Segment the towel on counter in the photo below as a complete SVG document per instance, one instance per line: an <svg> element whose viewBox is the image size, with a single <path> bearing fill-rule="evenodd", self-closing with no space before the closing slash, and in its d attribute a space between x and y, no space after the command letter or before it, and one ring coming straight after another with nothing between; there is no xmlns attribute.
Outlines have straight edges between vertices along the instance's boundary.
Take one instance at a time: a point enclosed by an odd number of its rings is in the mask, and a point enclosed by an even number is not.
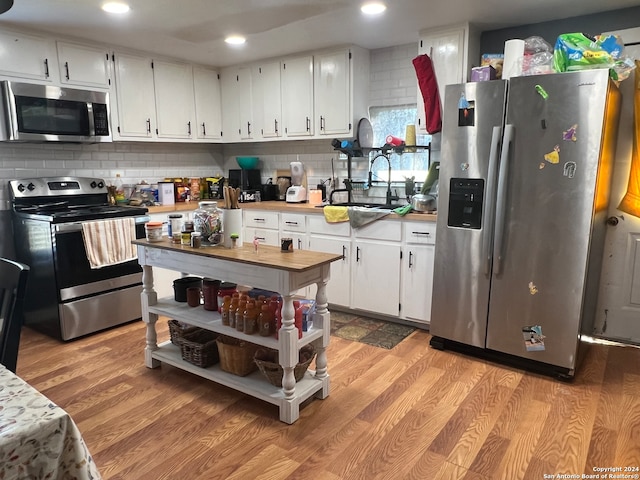
<svg viewBox="0 0 640 480"><path fill-rule="evenodd" d="M426 131L430 134L434 134L441 131L442 123L441 103L435 71L431 60L427 54L422 54L412 60L417 76L419 88L423 97L426 121Z"/></svg>
<svg viewBox="0 0 640 480"><path fill-rule="evenodd" d="M337 223L342 222L349 221L348 211L347 207L343 206L326 206L322 209L327 223Z"/></svg>
<svg viewBox="0 0 640 480"><path fill-rule="evenodd" d="M353 207L348 207L348 215L351 228L358 228L366 225L374 221L384 217L390 213L389 210L373 208Z"/></svg>
<svg viewBox="0 0 640 480"><path fill-rule="evenodd" d="M92 269L96 269L137 259L137 251L135 246L131 242L136 239L135 228L135 223L133 218L129 217L86 222L82 223L82 231L86 254Z"/></svg>

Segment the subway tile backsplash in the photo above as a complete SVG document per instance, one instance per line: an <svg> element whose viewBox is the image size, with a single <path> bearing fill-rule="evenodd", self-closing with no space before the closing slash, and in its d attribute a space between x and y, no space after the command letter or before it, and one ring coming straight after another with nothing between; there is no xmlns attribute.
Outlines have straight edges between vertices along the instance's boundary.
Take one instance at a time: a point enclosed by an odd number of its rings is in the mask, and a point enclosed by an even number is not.
<svg viewBox="0 0 640 480"><path fill-rule="evenodd" d="M119 142L88 145L80 144L42 143L38 144L22 143L0 143L0 210L9 209L7 181L18 178L68 175L99 177L111 182L119 172L124 183L155 182L166 177L199 177L215 175L227 175L229 169L238 168L234 156L251 155L260 156L263 181L275 176L277 170L289 170L290 162L299 160L305 165L309 185L314 186L318 183L331 177L333 158L334 171L340 183L335 188L342 188L342 181L346 176L346 159L331 147L331 138L317 140L282 141L230 144L223 145L145 142ZM372 105L402 105L416 102L417 89L414 70L411 61L417 54L418 50L417 43L371 51L370 94Z"/></svg>

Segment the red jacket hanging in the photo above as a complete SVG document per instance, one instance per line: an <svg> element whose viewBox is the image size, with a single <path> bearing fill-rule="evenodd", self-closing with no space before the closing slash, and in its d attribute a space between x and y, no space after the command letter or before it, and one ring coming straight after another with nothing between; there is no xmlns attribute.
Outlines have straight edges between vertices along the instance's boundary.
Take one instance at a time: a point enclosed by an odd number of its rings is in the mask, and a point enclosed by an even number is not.
<svg viewBox="0 0 640 480"><path fill-rule="evenodd" d="M424 101L426 126L426 131L430 134L434 134L441 131L442 123L441 104L436 77L432 62L428 55L424 54L413 59L413 63L416 73L420 90Z"/></svg>

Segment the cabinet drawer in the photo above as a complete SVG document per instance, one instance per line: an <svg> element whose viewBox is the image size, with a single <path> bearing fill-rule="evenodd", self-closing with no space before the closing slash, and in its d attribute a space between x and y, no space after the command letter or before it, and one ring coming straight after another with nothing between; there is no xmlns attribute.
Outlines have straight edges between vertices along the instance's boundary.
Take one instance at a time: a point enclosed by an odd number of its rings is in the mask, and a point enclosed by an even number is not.
<svg viewBox="0 0 640 480"><path fill-rule="evenodd" d="M351 236L351 230L349 222L332 223L328 223L325 219L324 215L314 215L316 214L308 216L307 220L309 229L309 233L340 236Z"/></svg>
<svg viewBox="0 0 640 480"><path fill-rule="evenodd" d="M273 246L280 246L279 233L277 230L273 230L260 228L250 228L245 228L245 238L242 240L246 243L251 243L256 237L261 244Z"/></svg>
<svg viewBox="0 0 640 480"><path fill-rule="evenodd" d="M400 242L402 233L401 222L397 221L392 221L378 220L380 221L375 221L364 226L354 230L356 238L365 238L377 240L394 241Z"/></svg>
<svg viewBox="0 0 640 480"><path fill-rule="evenodd" d="M306 216L302 214L282 213L280 222L281 230L288 231L306 233Z"/></svg>
<svg viewBox="0 0 640 480"><path fill-rule="evenodd" d="M412 244L435 244L436 232L436 222L408 222L403 225L404 230L404 234L403 236L405 243Z"/></svg>
<svg viewBox="0 0 640 480"><path fill-rule="evenodd" d="M256 211L248 210L244 210L244 221L246 227L251 227L264 228L278 230L279 226L279 214L276 212Z"/></svg>

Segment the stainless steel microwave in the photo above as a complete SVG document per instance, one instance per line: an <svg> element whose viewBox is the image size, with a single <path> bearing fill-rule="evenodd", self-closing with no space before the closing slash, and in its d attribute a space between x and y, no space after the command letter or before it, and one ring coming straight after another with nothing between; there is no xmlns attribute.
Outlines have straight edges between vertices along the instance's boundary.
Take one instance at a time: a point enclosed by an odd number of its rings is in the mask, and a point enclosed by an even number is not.
<svg viewBox="0 0 640 480"><path fill-rule="evenodd" d="M52 141L82 143L112 142L109 118L108 92L56 87L58 86L33 84L8 81L1 81L0 86L0 141L10 141L35 142Z"/></svg>

